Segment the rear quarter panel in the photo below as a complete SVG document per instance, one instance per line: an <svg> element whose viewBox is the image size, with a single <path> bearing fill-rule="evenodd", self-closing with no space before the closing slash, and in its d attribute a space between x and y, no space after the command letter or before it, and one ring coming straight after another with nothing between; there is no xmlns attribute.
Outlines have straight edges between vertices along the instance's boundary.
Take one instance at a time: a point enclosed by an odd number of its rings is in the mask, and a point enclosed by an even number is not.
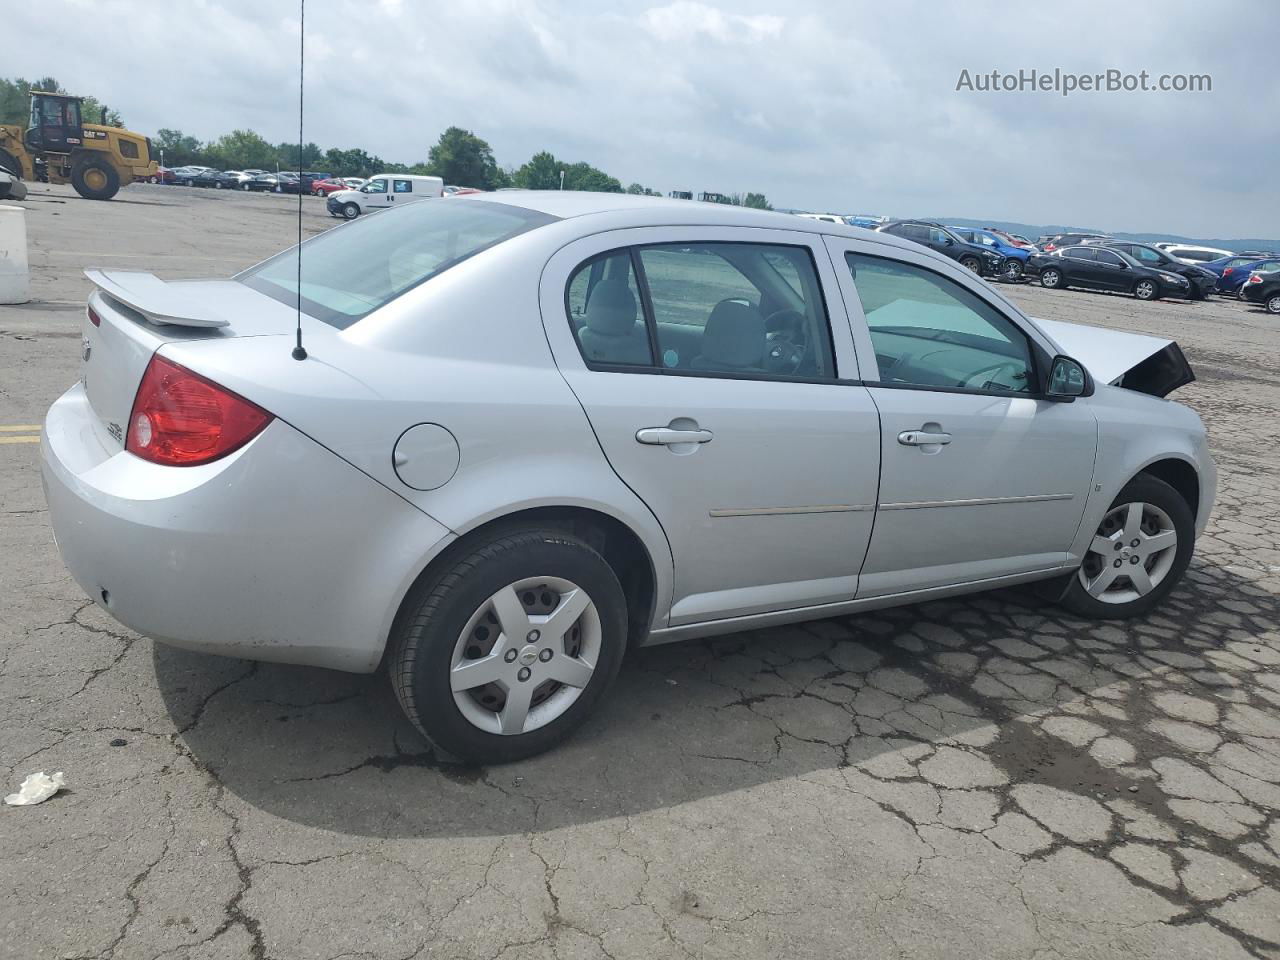
<svg viewBox="0 0 1280 960"><path fill-rule="evenodd" d="M655 517L609 467L583 411L552 360L538 308L538 281L548 253L541 229L478 255L409 292L345 331L307 331L308 360L290 359L291 337L261 337L169 345L163 353L252 400L329 449L460 536L489 521L539 506L577 506L618 518L635 533L648 551L655 572L655 608L662 626L670 606L672 567L669 545ZM392 459L397 439L410 427L422 423L442 424L456 438L459 450L458 470L445 485L430 491L414 490L400 481ZM421 543L417 566L421 570L445 544Z"/></svg>

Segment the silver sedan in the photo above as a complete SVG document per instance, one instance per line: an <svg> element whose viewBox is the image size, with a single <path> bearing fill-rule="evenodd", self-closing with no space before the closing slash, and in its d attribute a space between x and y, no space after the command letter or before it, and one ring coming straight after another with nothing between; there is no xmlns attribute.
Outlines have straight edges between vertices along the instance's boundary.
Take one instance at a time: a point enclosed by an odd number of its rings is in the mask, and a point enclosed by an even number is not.
<svg viewBox="0 0 1280 960"><path fill-rule="evenodd" d="M215 653L371 672L384 662L407 716L444 752L473 763L531 756L569 735L604 699L629 647L825 617L1026 582L1085 618L1139 617L1158 605L1179 582L1214 502L1215 472L1199 417L1163 396L1193 377L1181 350L1171 341L1030 319L983 280L911 241L842 225L710 204L573 192L501 192L404 206L341 226L229 279L165 282L149 274L96 270L83 328L83 377L50 408L43 432L43 474L58 547L76 582L122 624L163 642Z"/></svg>

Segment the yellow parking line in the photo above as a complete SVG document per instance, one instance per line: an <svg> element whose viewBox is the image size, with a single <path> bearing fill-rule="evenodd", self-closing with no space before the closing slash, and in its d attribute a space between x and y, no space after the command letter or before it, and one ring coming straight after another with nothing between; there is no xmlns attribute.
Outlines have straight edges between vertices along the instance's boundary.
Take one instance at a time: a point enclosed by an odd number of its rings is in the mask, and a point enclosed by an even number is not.
<svg viewBox="0 0 1280 960"><path fill-rule="evenodd" d="M38 443L40 440L40 436L15 436L11 437L0 437L0 444Z"/></svg>
<svg viewBox="0 0 1280 960"><path fill-rule="evenodd" d="M0 433L13 433L38 432L42 427L38 425L0 425Z"/></svg>

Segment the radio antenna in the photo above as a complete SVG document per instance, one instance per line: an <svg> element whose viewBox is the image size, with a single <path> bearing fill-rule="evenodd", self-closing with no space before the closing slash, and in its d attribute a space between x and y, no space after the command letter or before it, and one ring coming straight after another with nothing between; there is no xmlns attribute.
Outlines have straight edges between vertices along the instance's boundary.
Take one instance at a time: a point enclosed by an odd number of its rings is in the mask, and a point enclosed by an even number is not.
<svg viewBox="0 0 1280 960"><path fill-rule="evenodd" d="M299 45L299 66L298 163L297 248L297 274L296 278L297 296L296 329L296 343L291 355L296 360L301 361L306 359L308 354L302 343L302 311L301 307L303 220L303 199L302 176L304 140L303 131L304 105L305 26L305 0L300 0Z"/></svg>

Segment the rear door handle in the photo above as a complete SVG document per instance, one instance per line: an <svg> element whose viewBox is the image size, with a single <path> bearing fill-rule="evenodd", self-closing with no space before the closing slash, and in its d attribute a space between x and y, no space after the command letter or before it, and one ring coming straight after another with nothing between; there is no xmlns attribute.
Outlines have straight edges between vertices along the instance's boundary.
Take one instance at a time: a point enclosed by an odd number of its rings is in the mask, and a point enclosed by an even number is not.
<svg viewBox="0 0 1280 960"><path fill-rule="evenodd" d="M952 439L952 434L941 432L928 432L920 430L902 431L898 436L898 442L903 445L920 446L933 444L940 445L945 445L950 443Z"/></svg>
<svg viewBox="0 0 1280 960"><path fill-rule="evenodd" d="M702 429L684 430L667 427L640 428L636 434L636 440L642 444L657 445L669 445L685 443L707 443L713 439L713 435L710 431Z"/></svg>

